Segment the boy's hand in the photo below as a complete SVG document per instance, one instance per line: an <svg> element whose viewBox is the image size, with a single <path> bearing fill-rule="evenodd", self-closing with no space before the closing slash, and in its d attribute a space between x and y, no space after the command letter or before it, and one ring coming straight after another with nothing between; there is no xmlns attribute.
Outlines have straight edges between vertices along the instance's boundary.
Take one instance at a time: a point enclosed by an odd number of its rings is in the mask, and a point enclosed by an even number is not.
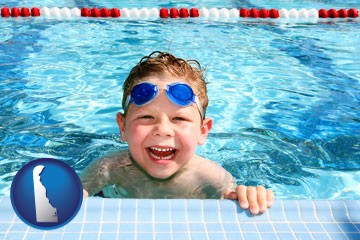
<svg viewBox="0 0 360 240"><path fill-rule="evenodd" d="M85 198L89 197L89 196L88 192L84 189L83 190L83 198Z"/></svg>
<svg viewBox="0 0 360 240"><path fill-rule="evenodd" d="M274 199L274 194L272 190L267 190L262 186L256 186L258 187L240 185L236 188L236 192L228 192L223 196L227 199L238 200L239 204L242 209L249 209L251 213L255 215L261 213L265 212L268 208L272 206Z"/></svg>

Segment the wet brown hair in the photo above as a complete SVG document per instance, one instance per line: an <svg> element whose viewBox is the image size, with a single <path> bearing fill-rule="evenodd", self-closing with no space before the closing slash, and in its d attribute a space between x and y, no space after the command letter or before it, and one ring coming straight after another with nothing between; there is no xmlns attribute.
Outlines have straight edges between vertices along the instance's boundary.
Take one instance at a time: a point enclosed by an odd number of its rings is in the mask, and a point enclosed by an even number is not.
<svg viewBox="0 0 360 240"><path fill-rule="evenodd" d="M131 94L132 88L145 78L155 76L169 75L173 77L184 79L191 87L198 98L204 110L204 115L208 104L208 100L206 83L204 77L205 70L201 66L199 62L195 60L185 60L181 58L178 58L171 54L166 52L155 51L149 55L142 58L138 64L133 67L123 85L123 95L122 102L123 110L126 112L124 108L127 96Z"/></svg>

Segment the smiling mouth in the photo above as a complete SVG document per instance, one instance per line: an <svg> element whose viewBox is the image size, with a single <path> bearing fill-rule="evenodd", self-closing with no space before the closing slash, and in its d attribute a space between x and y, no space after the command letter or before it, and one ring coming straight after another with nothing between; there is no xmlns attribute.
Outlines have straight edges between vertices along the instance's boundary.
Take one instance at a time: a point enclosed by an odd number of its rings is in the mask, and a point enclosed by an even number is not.
<svg viewBox="0 0 360 240"><path fill-rule="evenodd" d="M151 157L157 160L170 160L174 159L176 151L178 151L174 148L173 148L165 147L167 148L153 147L149 147L148 149Z"/></svg>

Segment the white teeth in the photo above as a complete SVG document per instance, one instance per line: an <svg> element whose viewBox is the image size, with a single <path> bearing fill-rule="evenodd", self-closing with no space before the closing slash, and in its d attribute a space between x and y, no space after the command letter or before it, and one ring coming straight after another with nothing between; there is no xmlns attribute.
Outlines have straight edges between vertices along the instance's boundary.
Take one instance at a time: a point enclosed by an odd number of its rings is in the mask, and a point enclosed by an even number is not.
<svg viewBox="0 0 360 240"><path fill-rule="evenodd" d="M174 153L171 154L167 156L163 157L162 157L155 155L151 152L150 151L150 155L154 158L158 160L168 160L174 157Z"/></svg>
<svg viewBox="0 0 360 240"><path fill-rule="evenodd" d="M169 160L173 158L174 158L175 154L175 148L166 148L150 147L150 151L149 151L151 156L155 159L160 160ZM157 156L159 155L168 155L166 156ZM160 154L161 153L159 152L166 153L164 154ZM155 154L158 153L160 153L159 154Z"/></svg>
<svg viewBox="0 0 360 240"><path fill-rule="evenodd" d="M166 152L167 151L171 151L175 149L171 148L163 148L151 147L152 150Z"/></svg>

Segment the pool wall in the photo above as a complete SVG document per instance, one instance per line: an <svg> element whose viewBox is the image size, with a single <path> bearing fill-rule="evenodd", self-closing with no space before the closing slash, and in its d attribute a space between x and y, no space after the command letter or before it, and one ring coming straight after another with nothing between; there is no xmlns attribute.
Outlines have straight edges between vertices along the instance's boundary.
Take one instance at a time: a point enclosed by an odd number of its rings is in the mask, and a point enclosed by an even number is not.
<svg viewBox="0 0 360 240"><path fill-rule="evenodd" d="M0 198L0 239L54 240L59 239L139 239L143 240L150 239L208 239L220 240L231 239L237 240L244 239L330 239L339 240L343 239L352 240L360 239L360 200L338 200L334 201L322 200L311 201L307 200L278 200L270 210L261 215L253 216L247 211L242 210L235 201L227 200L188 200L182 199L174 200L158 199L154 200L146 199L114 199L92 198L84 199L82 206L77 216L68 224L58 229L47 231L37 230L26 225L18 218L12 208L10 198Z"/></svg>

